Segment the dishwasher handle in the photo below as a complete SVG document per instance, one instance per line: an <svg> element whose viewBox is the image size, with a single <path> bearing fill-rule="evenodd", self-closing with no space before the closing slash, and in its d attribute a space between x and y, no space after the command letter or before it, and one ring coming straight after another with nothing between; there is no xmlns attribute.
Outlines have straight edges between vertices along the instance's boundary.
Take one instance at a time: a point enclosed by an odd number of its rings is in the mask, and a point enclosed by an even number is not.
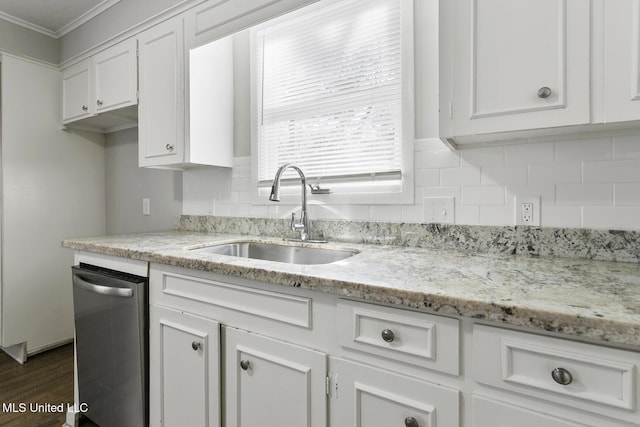
<svg viewBox="0 0 640 427"><path fill-rule="evenodd" d="M73 285L78 288L91 292L103 295L121 297L125 298L129 298L133 297L133 290L129 288L109 287L110 286L99 285L88 281L76 274L73 274Z"/></svg>

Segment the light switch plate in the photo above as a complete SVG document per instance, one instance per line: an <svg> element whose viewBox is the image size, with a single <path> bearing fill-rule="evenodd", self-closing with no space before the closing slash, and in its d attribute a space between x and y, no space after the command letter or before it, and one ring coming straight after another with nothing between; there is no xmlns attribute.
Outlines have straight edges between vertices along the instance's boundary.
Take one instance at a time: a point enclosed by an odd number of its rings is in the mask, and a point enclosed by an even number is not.
<svg viewBox="0 0 640 427"><path fill-rule="evenodd" d="M428 223L454 224L455 220L455 197L426 197L423 199L425 222Z"/></svg>

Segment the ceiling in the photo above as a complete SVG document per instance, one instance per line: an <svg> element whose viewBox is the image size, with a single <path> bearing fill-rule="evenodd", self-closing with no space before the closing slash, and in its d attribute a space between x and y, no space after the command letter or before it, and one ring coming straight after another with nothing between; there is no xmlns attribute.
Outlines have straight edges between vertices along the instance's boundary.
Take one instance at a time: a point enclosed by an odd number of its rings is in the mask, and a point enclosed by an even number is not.
<svg viewBox="0 0 640 427"><path fill-rule="evenodd" d="M56 38L60 37L76 28L119 1L120 0L0 0L0 18Z"/></svg>

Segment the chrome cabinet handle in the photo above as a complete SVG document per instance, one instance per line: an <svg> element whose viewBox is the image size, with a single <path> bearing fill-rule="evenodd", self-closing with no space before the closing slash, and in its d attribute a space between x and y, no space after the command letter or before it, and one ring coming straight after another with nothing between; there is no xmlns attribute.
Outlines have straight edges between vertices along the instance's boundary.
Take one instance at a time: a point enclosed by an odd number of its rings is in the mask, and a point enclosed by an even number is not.
<svg viewBox="0 0 640 427"><path fill-rule="evenodd" d="M246 371L248 370L250 366L250 362L247 360L241 360L240 362L240 366L242 370Z"/></svg>
<svg viewBox="0 0 640 427"><path fill-rule="evenodd" d="M384 329L381 334L382 338L385 342L390 343L394 341L395 339L395 335L393 331L389 329Z"/></svg>
<svg viewBox="0 0 640 427"><path fill-rule="evenodd" d="M83 104L82 109L84 112L88 111L88 108L85 104L84 106Z"/></svg>
<svg viewBox="0 0 640 427"><path fill-rule="evenodd" d="M191 344L192 349L195 351L201 350L202 348L202 344L201 342L193 341Z"/></svg>
<svg viewBox="0 0 640 427"><path fill-rule="evenodd" d="M167 151L172 151L174 150L174 146L170 144L166 144L165 148L166 148Z"/></svg>
<svg viewBox="0 0 640 427"><path fill-rule="evenodd" d="M416 419L412 417L406 417L404 421L406 427L419 427L419 425Z"/></svg>
<svg viewBox="0 0 640 427"><path fill-rule="evenodd" d="M102 106L103 105L103 101L101 100L97 100L97 104L98 106Z"/></svg>
<svg viewBox="0 0 640 427"><path fill-rule="evenodd" d="M567 369L559 367L554 369L551 373L553 380L557 383L561 385L568 385L572 383L573 379L572 375Z"/></svg>
<svg viewBox="0 0 640 427"><path fill-rule="evenodd" d="M550 88L545 86L540 88L537 93L538 97L543 99L548 98L551 94L552 92Z"/></svg>

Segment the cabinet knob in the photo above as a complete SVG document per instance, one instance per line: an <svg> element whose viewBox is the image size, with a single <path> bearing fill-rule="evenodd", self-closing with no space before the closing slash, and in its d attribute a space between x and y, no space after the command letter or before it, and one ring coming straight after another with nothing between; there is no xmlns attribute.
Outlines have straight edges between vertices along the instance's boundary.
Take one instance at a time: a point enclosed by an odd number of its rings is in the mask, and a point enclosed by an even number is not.
<svg viewBox="0 0 640 427"><path fill-rule="evenodd" d="M96 102L98 106L102 106L103 105L103 101L101 100L97 100L97 102Z"/></svg>
<svg viewBox="0 0 640 427"><path fill-rule="evenodd" d="M545 86L540 88L537 93L538 97L544 99L544 98L548 98L551 94L552 92L550 88Z"/></svg>
<svg viewBox="0 0 640 427"><path fill-rule="evenodd" d="M84 105L83 104L82 109L84 112L88 111L88 106Z"/></svg>
<svg viewBox="0 0 640 427"><path fill-rule="evenodd" d="M191 344L192 349L195 351L201 350L202 348L202 344L201 342L193 341Z"/></svg>
<svg viewBox="0 0 640 427"><path fill-rule="evenodd" d="M406 427L419 427L419 425L416 419L412 417L406 417L404 421Z"/></svg>
<svg viewBox="0 0 640 427"><path fill-rule="evenodd" d="M551 373L551 375L555 382L561 385L568 385L572 383L573 379L572 375L571 374L567 369L563 368L555 368Z"/></svg>
<svg viewBox="0 0 640 427"><path fill-rule="evenodd" d="M167 151L172 151L174 150L174 146L170 144L166 144L165 148L166 148Z"/></svg>
<svg viewBox="0 0 640 427"><path fill-rule="evenodd" d="M385 342L390 343L394 341L395 339L395 335L393 331L389 329L384 329L381 334L382 338Z"/></svg>
<svg viewBox="0 0 640 427"><path fill-rule="evenodd" d="M250 366L250 362L247 360L241 360L240 362L240 366L242 370L246 371L248 370Z"/></svg>

